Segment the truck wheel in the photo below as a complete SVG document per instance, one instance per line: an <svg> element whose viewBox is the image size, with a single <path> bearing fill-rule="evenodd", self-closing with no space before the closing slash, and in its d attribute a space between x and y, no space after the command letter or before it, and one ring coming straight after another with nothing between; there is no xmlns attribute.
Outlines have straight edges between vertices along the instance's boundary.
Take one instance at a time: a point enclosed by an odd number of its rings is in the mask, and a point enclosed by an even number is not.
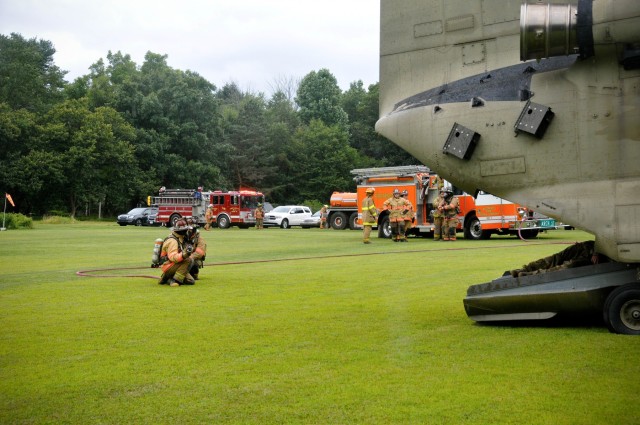
<svg viewBox="0 0 640 425"><path fill-rule="evenodd" d="M483 239L483 232L480 220L475 216L471 216L470 220L465 220L464 227L464 235L465 239L476 240Z"/></svg>
<svg viewBox="0 0 640 425"><path fill-rule="evenodd" d="M288 229L290 227L289 225L289 221L287 219L283 219L281 223L280 227L284 229Z"/></svg>
<svg viewBox="0 0 640 425"><path fill-rule="evenodd" d="M331 222L330 224L332 228L338 230L342 230L346 228L347 224L347 220L346 215L342 212L337 212L331 216Z"/></svg>
<svg viewBox="0 0 640 425"><path fill-rule="evenodd" d="M605 302L603 309L603 317L606 324L610 331L614 333L633 335L640 335L640 285L636 283L630 283L617 288L610 293Z"/></svg>
<svg viewBox="0 0 640 425"><path fill-rule="evenodd" d="M231 222L228 216L224 215L221 215L217 217L217 219L218 227L222 229L227 229L231 226Z"/></svg>
<svg viewBox="0 0 640 425"><path fill-rule="evenodd" d="M349 218L349 223L348 223L350 231L351 230L357 230L356 223L357 225L358 214L359 213L355 212L351 214Z"/></svg>
<svg viewBox="0 0 640 425"><path fill-rule="evenodd" d="M389 217L385 217L378 228L378 237L381 238L386 238L390 239L392 236L392 234Z"/></svg>
<svg viewBox="0 0 640 425"><path fill-rule="evenodd" d="M523 239L533 239L537 237L539 233L539 229L522 229L524 230L520 230L520 234Z"/></svg>
<svg viewBox="0 0 640 425"><path fill-rule="evenodd" d="M182 217L178 214L174 214L170 216L169 222L173 228L174 226L175 228L176 222Z"/></svg>

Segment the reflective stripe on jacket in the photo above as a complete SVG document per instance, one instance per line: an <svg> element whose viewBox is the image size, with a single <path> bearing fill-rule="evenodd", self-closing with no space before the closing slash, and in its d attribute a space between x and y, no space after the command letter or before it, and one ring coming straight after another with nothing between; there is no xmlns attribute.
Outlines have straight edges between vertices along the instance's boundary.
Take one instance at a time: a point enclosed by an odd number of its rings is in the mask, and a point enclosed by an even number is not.
<svg viewBox="0 0 640 425"><path fill-rule="evenodd" d="M363 225L373 226L377 224L377 210L373 201L372 197L366 197L363 201L361 212L362 212L362 217Z"/></svg>

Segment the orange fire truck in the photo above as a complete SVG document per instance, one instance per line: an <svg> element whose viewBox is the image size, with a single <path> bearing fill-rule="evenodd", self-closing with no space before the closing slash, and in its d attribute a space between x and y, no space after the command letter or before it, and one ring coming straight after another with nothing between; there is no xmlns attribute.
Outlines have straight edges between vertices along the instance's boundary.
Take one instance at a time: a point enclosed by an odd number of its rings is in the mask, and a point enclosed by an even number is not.
<svg viewBox="0 0 640 425"><path fill-rule="evenodd" d="M357 228L361 228L361 217L357 206L362 204L366 188L375 187L374 202L379 209L387 198L392 197L393 189L407 190L409 200L415 208L415 219L407 234L418 236L433 236L434 226L432 212L435 208L433 204L438 194L437 175L424 166L401 166L361 169L356 169L351 171L357 184L357 194L333 192L329 213L329 222L334 229ZM493 234L508 234L519 235L524 238L531 238L536 236L540 230L556 229L555 220L530 211L523 207L487 193L481 192L475 197L454 188L454 193L460 201L460 222L459 231L463 231L466 239L487 239ZM382 210L379 215L378 224L378 237L391 238L391 233L387 211ZM356 207L352 206L354 197L356 197Z"/></svg>
<svg viewBox="0 0 640 425"><path fill-rule="evenodd" d="M182 217L192 216L200 225L205 224L205 214L208 206L212 205L212 217L214 225L224 229L234 226L238 226L242 228L247 228L255 225L254 211L259 203L264 203L264 194L251 190L227 191L206 191L178 189L164 189L159 192L158 196L149 197L148 203L158 206L157 222L172 226Z"/></svg>

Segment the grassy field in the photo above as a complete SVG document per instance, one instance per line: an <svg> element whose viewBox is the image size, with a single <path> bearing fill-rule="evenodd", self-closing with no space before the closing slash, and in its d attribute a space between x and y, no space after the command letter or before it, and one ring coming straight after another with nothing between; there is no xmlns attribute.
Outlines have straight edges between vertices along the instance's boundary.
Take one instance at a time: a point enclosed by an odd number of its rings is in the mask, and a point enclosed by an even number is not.
<svg viewBox="0 0 640 425"><path fill-rule="evenodd" d="M83 223L52 225L37 223L34 229L0 232L0 395L0 423L7 424L352 424L640 424L640 365L637 360L640 338L610 334L600 323L515 326L481 326L466 318L462 303L468 285L489 281L506 270L563 249L566 244L591 238L581 231L551 231L529 242L499 236L487 241L436 242L417 238L404 245L377 239L370 245L361 244L361 232L311 229L215 230L204 233L209 246L207 263L196 286L173 288L156 284L157 270L149 268L154 239L169 234L165 228L118 227L115 223ZM77 276L81 270L92 277Z"/></svg>

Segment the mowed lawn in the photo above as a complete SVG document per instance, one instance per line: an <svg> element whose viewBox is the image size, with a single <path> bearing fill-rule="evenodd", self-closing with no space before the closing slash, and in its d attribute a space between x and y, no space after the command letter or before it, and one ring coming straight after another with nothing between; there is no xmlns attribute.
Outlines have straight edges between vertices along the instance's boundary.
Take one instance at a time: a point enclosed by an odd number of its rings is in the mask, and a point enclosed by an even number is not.
<svg viewBox="0 0 640 425"><path fill-rule="evenodd" d="M498 277L504 271L565 248L566 244L592 238L582 231L551 231L527 242L511 237L497 237L484 241L437 242L415 238L405 245L375 238L371 245L361 244L361 232L312 229L233 229L203 232L209 246L207 264L195 286L173 288L156 284L157 269L149 268L154 239L168 235L167 228L120 227L113 223L79 223L59 225L36 223L35 229L0 232L0 424L13 424L501 424L640 424L639 337L612 335L599 322L496 326L477 325L466 317L462 302L468 286ZM77 276L80 270L93 277Z"/></svg>

